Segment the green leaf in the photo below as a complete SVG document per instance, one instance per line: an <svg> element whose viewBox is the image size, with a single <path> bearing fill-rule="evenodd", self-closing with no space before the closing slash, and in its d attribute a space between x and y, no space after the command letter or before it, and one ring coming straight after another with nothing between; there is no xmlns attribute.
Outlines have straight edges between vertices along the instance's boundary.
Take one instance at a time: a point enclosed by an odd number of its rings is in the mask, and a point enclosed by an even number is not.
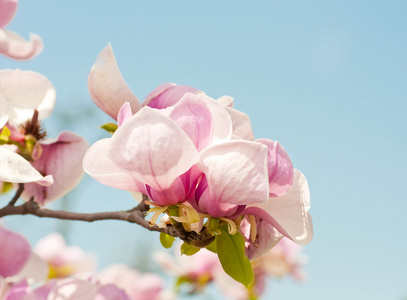
<svg viewBox="0 0 407 300"><path fill-rule="evenodd" d="M217 245L218 256L222 266L225 272L234 279L247 287L250 285L254 278L252 266L249 260L245 255L245 241L243 236L238 230L234 235L230 235L224 228L220 227L221 234L216 237Z"/></svg>
<svg viewBox="0 0 407 300"><path fill-rule="evenodd" d="M183 243L181 247L181 255L184 254L188 256L190 256L196 253L201 249L196 247L195 247L186 243Z"/></svg>
<svg viewBox="0 0 407 300"><path fill-rule="evenodd" d="M215 239L211 244L206 247L206 249L214 253L217 253L217 244L216 237Z"/></svg>
<svg viewBox="0 0 407 300"><path fill-rule="evenodd" d="M112 134L117 130L118 126L117 124L113 123L107 123L99 127L102 129L103 129Z"/></svg>
<svg viewBox="0 0 407 300"><path fill-rule="evenodd" d="M1 129L0 136L0 144L6 144L9 140L9 138L11 134L9 129L5 126Z"/></svg>
<svg viewBox="0 0 407 300"><path fill-rule="evenodd" d="M168 248L172 247L173 243L175 239L174 237L167 234L163 232L161 232L160 235L160 241L163 247L168 249Z"/></svg>

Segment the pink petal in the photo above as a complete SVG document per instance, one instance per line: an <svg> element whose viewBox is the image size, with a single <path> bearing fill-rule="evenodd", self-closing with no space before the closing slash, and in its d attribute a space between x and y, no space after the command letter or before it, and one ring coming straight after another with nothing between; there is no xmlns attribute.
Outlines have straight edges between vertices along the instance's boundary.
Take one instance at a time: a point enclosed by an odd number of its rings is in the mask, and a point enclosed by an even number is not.
<svg viewBox="0 0 407 300"><path fill-rule="evenodd" d="M131 300L124 290L120 289L116 286L112 284L108 284L103 286L99 288L95 297L94 300Z"/></svg>
<svg viewBox="0 0 407 300"><path fill-rule="evenodd" d="M234 99L230 96L223 96L219 97L216 101L216 102L225 107L233 107L234 101Z"/></svg>
<svg viewBox="0 0 407 300"><path fill-rule="evenodd" d="M13 125L17 126L32 118L34 110L38 110L39 114L39 119L42 120L50 115L55 105L56 93L54 88L50 81L44 76L38 73L31 71L13 70L7 69L9 70L0 70L0 92L8 102L9 112L9 122Z"/></svg>
<svg viewBox="0 0 407 300"><path fill-rule="evenodd" d="M219 104L213 99L203 94L199 94L198 97L205 101L209 108L210 109L213 121L213 125L214 131L212 144L222 142L226 140L230 140L232 135L232 122L227 112L223 106Z"/></svg>
<svg viewBox="0 0 407 300"><path fill-rule="evenodd" d="M32 184L26 184L22 196L26 201L33 195L35 201L43 205L48 202L55 201L67 193L77 185L81 179L84 173L82 167L82 161L86 151L89 147L85 139L75 133L69 132L62 132L55 141L50 142L46 141L41 142L42 152L41 157L33 162L32 165L43 174L52 174L54 179L54 184L49 187L42 187Z"/></svg>
<svg viewBox="0 0 407 300"><path fill-rule="evenodd" d="M19 35L14 32L4 29L0 29L0 53L10 58L17 60L26 60L31 59L38 55L43 49L43 43L40 37L36 34L30 33L28 41L23 38Z"/></svg>
<svg viewBox="0 0 407 300"><path fill-rule="evenodd" d="M28 161L18 154L5 148L6 147L0 147L0 181L10 182L17 183L28 183L33 182L37 183L41 185L48 186L52 184L53 180L52 176L47 176L43 177Z"/></svg>
<svg viewBox="0 0 407 300"><path fill-rule="evenodd" d="M110 44L102 50L91 70L88 79L88 87L90 95L92 99L98 107L113 118L116 119L116 118L121 107L125 102L129 102L132 110L135 114L140 108L140 104L138 98L135 96L127 85L122 76L119 69Z"/></svg>
<svg viewBox="0 0 407 300"><path fill-rule="evenodd" d="M17 0L0 0L0 28L2 28L9 24L13 18L17 10L18 2Z"/></svg>
<svg viewBox="0 0 407 300"><path fill-rule="evenodd" d="M102 139L93 144L86 153L83 162L84 171L101 183L115 188L130 191L146 193L145 192L144 184L134 179L133 176L119 168L107 155L111 143L111 139Z"/></svg>
<svg viewBox="0 0 407 300"><path fill-rule="evenodd" d="M182 98L187 92L195 94L201 93L200 91L192 87L188 86L178 85L171 83L167 83L161 85L151 92L142 103L142 106L147 106L160 109L166 108L170 106L174 106L177 102L181 100Z"/></svg>
<svg viewBox="0 0 407 300"><path fill-rule="evenodd" d="M268 147L268 168L269 176L270 192L270 196L280 196L284 194L291 186L293 182L294 176L294 169L291 161L287 153L284 148L280 145L278 141L274 141L266 139L259 139L255 141L262 143Z"/></svg>
<svg viewBox="0 0 407 300"><path fill-rule="evenodd" d="M209 193L208 197L215 203L224 203L244 205L255 203L261 203L267 200L269 191L267 173L267 147L259 143L244 141L232 141L223 143L204 149L200 154L200 161L199 166L206 176L208 183Z"/></svg>
<svg viewBox="0 0 407 300"><path fill-rule="evenodd" d="M280 241L284 236L279 232L269 223L258 217L255 217L256 229L257 232L254 243L253 242L250 234L250 230L251 226L245 217L240 224L240 229L239 229L245 238L245 253L249 260L253 260L266 253Z"/></svg>
<svg viewBox="0 0 407 300"><path fill-rule="evenodd" d="M120 109L117 117L118 127L119 127L128 119L133 115L129 102L125 102Z"/></svg>
<svg viewBox="0 0 407 300"><path fill-rule="evenodd" d="M98 289L98 287L94 284L89 281L78 279L72 277L72 278L63 279L56 282L50 290L49 295L47 299L51 299L82 300L87 300L94 299Z"/></svg>
<svg viewBox="0 0 407 300"><path fill-rule="evenodd" d="M312 218L308 212L310 208L310 195L307 181L304 175L299 171L295 169L293 185L283 196L277 197L272 197L264 204L250 207L245 210L246 215L251 214L259 216L271 224L284 235L299 244L303 245L309 243L313 237L313 231Z"/></svg>
<svg viewBox="0 0 407 300"><path fill-rule="evenodd" d="M233 127L233 134L240 137L240 138L251 141L254 141L255 138L252 129L249 117L245 114L231 107L225 107L225 108L229 115L232 121Z"/></svg>
<svg viewBox="0 0 407 300"><path fill-rule="evenodd" d="M12 276L18 273L23 267L28 260L31 253L30 246L26 239L21 235L8 230L1 226L0 227L0 275L4 277Z"/></svg>
<svg viewBox="0 0 407 300"><path fill-rule="evenodd" d="M189 169L198 161L198 153L193 143L182 129L173 121L159 112L148 107L145 107L136 114L125 122L115 133L112 138L111 145L108 155L111 160L119 167L130 174L137 180L149 185L156 190L163 190L171 186L174 180Z"/></svg>
<svg viewBox="0 0 407 300"><path fill-rule="evenodd" d="M17 282L25 279L31 284L36 283L43 282L48 279L49 269L48 264L43 260L35 253L31 252L31 254L28 260L24 266L17 275L13 276L12 279L13 282Z"/></svg>
<svg viewBox="0 0 407 300"><path fill-rule="evenodd" d="M211 113L208 107L202 99L195 95L187 92L182 99L176 104L170 114L170 118L174 120L187 134L199 151L209 145L212 140L213 133L213 129L212 125L213 121Z"/></svg>

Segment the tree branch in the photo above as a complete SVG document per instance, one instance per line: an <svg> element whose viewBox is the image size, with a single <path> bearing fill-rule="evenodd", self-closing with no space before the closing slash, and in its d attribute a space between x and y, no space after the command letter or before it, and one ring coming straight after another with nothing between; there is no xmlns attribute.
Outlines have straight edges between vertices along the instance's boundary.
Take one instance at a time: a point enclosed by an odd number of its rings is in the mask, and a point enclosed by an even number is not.
<svg viewBox="0 0 407 300"><path fill-rule="evenodd" d="M20 183L19 182L17 191L16 193L9 203L8 205L10 206L14 206L16 202L19 198L23 192L24 190L24 183Z"/></svg>
<svg viewBox="0 0 407 300"><path fill-rule="evenodd" d="M102 212L94 213L80 213L57 210L53 210L40 207L39 204L32 199L24 204L17 206L13 206L24 189L24 185L22 185L8 205L0 209L0 218L5 216L16 215L33 215L42 218L51 218L65 220L70 220L90 222L105 220L119 220L137 224L148 230L152 231L163 232L172 236L177 237L190 244L203 245L213 239L213 236L206 233L199 234L195 232L188 232L181 226L168 225L164 228L161 228L156 225L150 225L149 221L145 219L146 213L149 209L149 207L145 202L148 198L144 195L141 203L137 206L127 211Z"/></svg>

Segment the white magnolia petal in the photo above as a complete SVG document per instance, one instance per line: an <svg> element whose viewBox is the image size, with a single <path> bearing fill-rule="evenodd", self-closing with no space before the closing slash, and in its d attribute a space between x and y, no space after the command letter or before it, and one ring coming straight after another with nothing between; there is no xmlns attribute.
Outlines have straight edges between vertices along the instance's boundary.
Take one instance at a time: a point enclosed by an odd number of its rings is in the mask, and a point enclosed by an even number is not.
<svg viewBox="0 0 407 300"><path fill-rule="evenodd" d="M53 182L53 178L49 175L44 177L26 160L22 157L16 153L4 148L5 147L0 147L0 181L3 181L17 183L24 183L35 182L39 184L45 186L50 186Z"/></svg>
<svg viewBox="0 0 407 300"><path fill-rule="evenodd" d="M99 55L89 74L88 81L88 87L91 98L97 106L114 119L116 119L121 107L126 102L128 101L134 114L142 107L137 97L135 96L127 85L120 72L110 44L105 47Z"/></svg>
<svg viewBox="0 0 407 300"><path fill-rule="evenodd" d="M31 59L38 55L43 49L43 43L41 38L36 34L30 33L28 41L23 38L15 32L3 29L0 29L0 53L10 58L17 60L26 60Z"/></svg>
<svg viewBox="0 0 407 300"><path fill-rule="evenodd" d="M83 162L84 171L101 183L118 189L137 192L143 192L142 185L141 183L136 181L132 176L121 169L108 157L107 153L110 146L111 138L107 138L98 141L91 146L85 155Z"/></svg>
<svg viewBox="0 0 407 300"><path fill-rule="evenodd" d="M216 100L216 102L225 107L233 107L234 101L233 97L225 95L220 97Z"/></svg>
<svg viewBox="0 0 407 300"><path fill-rule="evenodd" d="M171 186L175 179L193 166L198 160L198 153L194 145L187 135L175 122L158 111L145 106L136 114L125 122L115 133L112 138L111 146L108 154L111 160L122 169L129 173L137 180L149 185L154 189L160 191Z"/></svg>
<svg viewBox="0 0 407 300"><path fill-rule="evenodd" d="M255 139L252 129L250 120L248 116L242 112L231 107L227 107L225 108L229 115L232 121L233 127L233 134L238 136L246 140L254 141Z"/></svg>
<svg viewBox="0 0 407 300"><path fill-rule="evenodd" d="M267 147L259 143L250 142L241 140L242 141L231 141L223 143L204 149L200 154L200 161L199 166L206 176L209 188L209 196L212 201L224 203L247 205L254 203L261 203L267 201L268 197L269 189L267 167Z"/></svg>
<svg viewBox="0 0 407 300"><path fill-rule="evenodd" d="M212 115L214 132L213 135L213 144L221 142L225 140L230 140L233 132L232 121L229 115L223 106L219 104L213 99L203 94L199 94L198 96L205 101L208 106L210 110Z"/></svg>
<svg viewBox="0 0 407 300"><path fill-rule="evenodd" d="M41 120L48 117L51 113L55 105L56 93L54 88L50 81L44 76L36 72L31 71L13 70L8 69L6 70L0 70L0 93L7 99L9 110L9 122L13 125L17 126L32 118L35 109L39 112L39 119Z"/></svg>
<svg viewBox="0 0 407 300"><path fill-rule="evenodd" d="M282 196L278 197L271 197L265 204L255 206L265 211L277 224L272 225L280 225L282 228L275 227L282 233L298 244L307 244L313 239L313 227L311 215L309 214L310 204L310 194L308 184L306 178L299 170L295 170L293 186Z"/></svg>

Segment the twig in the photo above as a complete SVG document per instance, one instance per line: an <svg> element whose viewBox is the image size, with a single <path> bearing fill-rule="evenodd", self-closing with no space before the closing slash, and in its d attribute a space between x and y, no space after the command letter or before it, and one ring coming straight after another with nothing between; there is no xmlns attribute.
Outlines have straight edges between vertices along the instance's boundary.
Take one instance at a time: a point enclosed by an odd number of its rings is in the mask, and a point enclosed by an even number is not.
<svg viewBox="0 0 407 300"><path fill-rule="evenodd" d="M24 190L24 183L20 183L19 182L17 191L16 193L9 203L8 206L14 206L17 201L23 192Z"/></svg>
<svg viewBox="0 0 407 300"><path fill-rule="evenodd" d="M137 224L150 231L164 232L165 233L172 236L177 237L188 243L195 244L194 240L199 244L209 241L214 237L205 233L199 234L195 232L188 232L181 226L168 225L167 227L161 228L156 225L151 226L148 220L145 219L149 206L145 204L146 196L143 196L143 201L136 207L127 211L102 212L94 213L80 213L42 208L33 199L19 206L14 206L14 205L23 189L23 186L20 193L20 186L19 189L8 205L0 209L0 218L5 216L16 215L33 215L42 218L51 218L65 220L70 220L90 222L105 220L119 220Z"/></svg>

